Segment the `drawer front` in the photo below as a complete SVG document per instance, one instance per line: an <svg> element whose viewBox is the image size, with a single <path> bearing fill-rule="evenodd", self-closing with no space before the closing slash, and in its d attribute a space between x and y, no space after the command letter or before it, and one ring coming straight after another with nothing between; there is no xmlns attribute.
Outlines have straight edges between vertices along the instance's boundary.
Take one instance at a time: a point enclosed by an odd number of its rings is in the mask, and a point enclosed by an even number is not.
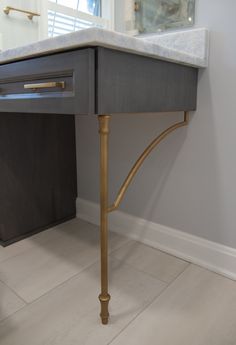
<svg viewBox="0 0 236 345"><path fill-rule="evenodd" d="M7 64L0 66L0 112L18 112L27 113L78 114L94 114L95 98L94 92L95 88L95 54L93 48L79 50L26 60Z"/></svg>

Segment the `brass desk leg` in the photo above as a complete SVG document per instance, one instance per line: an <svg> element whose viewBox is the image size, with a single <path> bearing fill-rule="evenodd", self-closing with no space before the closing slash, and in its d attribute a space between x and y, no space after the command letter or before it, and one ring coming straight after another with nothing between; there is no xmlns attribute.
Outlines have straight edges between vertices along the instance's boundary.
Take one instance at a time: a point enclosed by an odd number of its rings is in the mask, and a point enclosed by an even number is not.
<svg viewBox="0 0 236 345"><path fill-rule="evenodd" d="M108 147L109 125L110 115L98 115L99 124L100 144L100 235L101 257L101 294L99 295L99 299L101 303L101 315L102 324L107 324L109 316L108 307L110 296L108 292L108 223L108 159Z"/></svg>
<svg viewBox="0 0 236 345"><path fill-rule="evenodd" d="M151 152L172 132L181 127L188 125L189 121L189 116L188 112L184 112L184 119L180 122L176 123L165 130L154 139L141 155L133 166L119 191L114 203L109 208L108 201L108 147L109 125L110 115L98 115L99 122L100 144L100 207L101 217L100 221L101 245L101 294L98 296L101 303L101 314L100 314L103 324L107 324L109 316L108 307L110 296L108 292L108 217L108 213L116 210L119 206L129 186L137 172Z"/></svg>

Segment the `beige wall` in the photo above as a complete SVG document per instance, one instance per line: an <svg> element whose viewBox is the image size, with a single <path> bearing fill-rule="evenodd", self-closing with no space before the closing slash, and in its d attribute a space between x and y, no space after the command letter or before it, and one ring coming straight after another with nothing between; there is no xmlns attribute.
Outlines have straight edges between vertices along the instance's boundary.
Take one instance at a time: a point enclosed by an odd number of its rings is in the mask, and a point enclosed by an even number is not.
<svg viewBox="0 0 236 345"><path fill-rule="evenodd" d="M130 188L121 207L123 211L137 216L236 248L236 157L235 153L236 141L236 31L235 22L236 0L197 0L196 26L204 26L210 29L211 35L209 69L200 71L199 75L198 98L198 108L196 112L192 113L189 128L178 130L171 136L149 157ZM110 194L112 200L120 184L134 160L142 149L164 128L180 118L181 114L143 114L135 116L113 116L111 131L110 170ZM77 121L78 157L78 191L81 198L98 202L98 148L97 123L95 118L79 117Z"/></svg>

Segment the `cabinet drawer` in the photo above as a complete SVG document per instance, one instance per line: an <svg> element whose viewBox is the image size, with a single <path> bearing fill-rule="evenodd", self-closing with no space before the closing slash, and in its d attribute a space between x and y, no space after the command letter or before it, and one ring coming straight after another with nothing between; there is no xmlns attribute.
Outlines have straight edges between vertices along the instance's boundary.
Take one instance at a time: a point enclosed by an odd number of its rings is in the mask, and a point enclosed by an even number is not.
<svg viewBox="0 0 236 345"><path fill-rule="evenodd" d="M15 62L0 66L0 112L19 112L19 108L22 113L74 114L94 114L95 100L94 92L95 86L95 58L94 49L88 49L84 49L21 61Z"/></svg>

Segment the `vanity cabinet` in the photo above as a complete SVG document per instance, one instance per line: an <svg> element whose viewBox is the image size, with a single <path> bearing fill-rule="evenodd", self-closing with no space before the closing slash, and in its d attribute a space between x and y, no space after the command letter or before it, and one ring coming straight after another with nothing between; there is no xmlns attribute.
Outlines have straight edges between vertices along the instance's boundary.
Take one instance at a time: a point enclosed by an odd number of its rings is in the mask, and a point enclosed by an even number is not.
<svg viewBox="0 0 236 345"><path fill-rule="evenodd" d="M151 112L192 110L196 108L197 69L193 67L133 54L101 47L80 49L0 65L0 112L19 112L19 108L22 113L61 114L68 114L89 115L98 114Z"/></svg>
<svg viewBox="0 0 236 345"><path fill-rule="evenodd" d="M0 215L0 236L3 244L8 244L27 235L76 216L76 152L74 115L93 116L97 115L100 141L100 197L101 293L99 297L101 304L101 318L103 324L107 324L109 315L108 308L110 297L108 290L108 214L118 208L129 185L146 158L152 151L168 135L189 123L189 111L196 109L198 68L184 64L191 60L189 54L178 53L177 62L169 61L176 52L136 39L104 30L93 28L50 40L46 40L27 47L0 54L0 200L1 204ZM120 189L114 203L109 206L108 181L109 124L113 114L128 113L171 112L183 111L183 120L173 124L154 139L137 160Z"/></svg>
<svg viewBox="0 0 236 345"><path fill-rule="evenodd" d="M0 201L2 206L0 210L0 239L4 245L57 223L74 217L76 213L76 156L74 115L86 116L98 114L129 113L194 110L196 106L197 74L198 70L193 67L102 47L88 47L25 59L0 65Z"/></svg>

